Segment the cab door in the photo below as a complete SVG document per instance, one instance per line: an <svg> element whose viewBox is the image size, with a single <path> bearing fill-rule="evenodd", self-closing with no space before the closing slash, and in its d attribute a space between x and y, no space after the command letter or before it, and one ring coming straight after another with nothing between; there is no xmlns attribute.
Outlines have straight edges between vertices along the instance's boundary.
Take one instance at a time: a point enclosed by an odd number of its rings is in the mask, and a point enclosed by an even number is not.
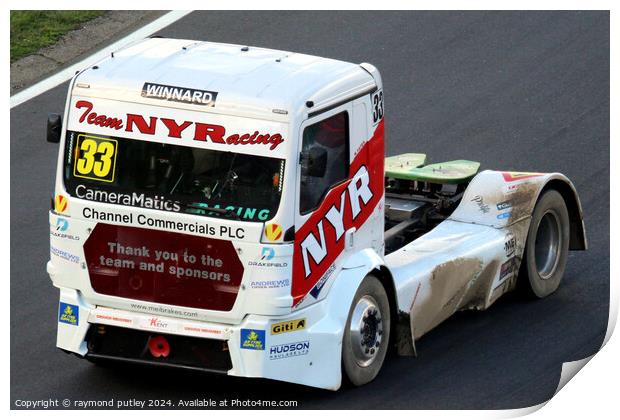
<svg viewBox="0 0 620 420"><path fill-rule="evenodd" d="M305 296L310 295L307 299L317 299L326 281L335 274L336 268L334 264L335 254L342 253L347 234L342 221L342 214L346 206L342 198L349 176L352 111L353 105L349 102L332 109L310 117L301 124L299 135L300 140L299 152L300 160L297 166L297 195L295 205L295 245L294 250L292 292L294 305L299 303Z"/></svg>
<svg viewBox="0 0 620 420"><path fill-rule="evenodd" d="M382 221L378 214L382 213L383 187L383 125L371 128L369 121L370 95L363 95L337 107L310 117L300 126L300 160L297 170L297 196L295 206L295 235L293 265L292 293L294 305L302 301L320 300L329 289L330 281L335 278L350 254L372 246L372 239L382 239Z"/></svg>

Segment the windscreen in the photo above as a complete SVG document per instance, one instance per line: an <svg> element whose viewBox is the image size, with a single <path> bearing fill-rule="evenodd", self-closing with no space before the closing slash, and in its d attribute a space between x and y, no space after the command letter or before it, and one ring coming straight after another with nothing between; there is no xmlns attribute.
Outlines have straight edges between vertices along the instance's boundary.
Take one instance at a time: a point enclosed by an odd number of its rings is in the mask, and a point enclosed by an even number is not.
<svg viewBox="0 0 620 420"><path fill-rule="evenodd" d="M280 203L285 161L282 159L130 139L69 131L67 135L63 176L68 194L82 199L113 204L247 221L264 222L275 216Z"/></svg>

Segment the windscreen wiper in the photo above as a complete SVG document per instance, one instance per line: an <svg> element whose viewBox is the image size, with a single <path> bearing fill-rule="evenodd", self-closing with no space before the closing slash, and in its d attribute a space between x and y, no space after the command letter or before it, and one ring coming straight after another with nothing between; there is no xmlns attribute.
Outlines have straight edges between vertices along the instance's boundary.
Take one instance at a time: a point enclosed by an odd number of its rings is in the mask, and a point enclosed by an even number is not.
<svg viewBox="0 0 620 420"><path fill-rule="evenodd" d="M211 212L219 214L226 216L230 216L235 218L237 220L241 220L240 216L231 209L227 209L216 207L209 207L209 206L192 203L184 205L185 207L193 209L203 210L206 212Z"/></svg>

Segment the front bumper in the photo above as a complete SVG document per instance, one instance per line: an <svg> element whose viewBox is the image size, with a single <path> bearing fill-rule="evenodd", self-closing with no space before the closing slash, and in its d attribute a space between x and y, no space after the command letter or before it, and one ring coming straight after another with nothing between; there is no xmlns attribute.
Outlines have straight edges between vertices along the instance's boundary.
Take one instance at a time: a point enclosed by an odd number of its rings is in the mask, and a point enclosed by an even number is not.
<svg viewBox="0 0 620 420"><path fill-rule="evenodd" d="M57 347L93 359L121 360L143 364L179 367L210 372L219 372L234 376L267 378L334 390L339 389L341 382L341 364L342 320L328 310L328 304L325 300L295 312L284 318L272 318L264 316L247 315L239 325L218 324L93 306L84 301L77 290L61 288L60 295ZM170 345L170 354L166 357L155 357L149 352L148 343L150 338L159 335L164 336ZM287 332L272 333L271 328L275 323L305 319L303 328L293 329ZM71 318L65 314L67 306L71 307Z"/></svg>
<svg viewBox="0 0 620 420"><path fill-rule="evenodd" d="M99 324L91 324L86 338L88 351L85 357L95 361L111 361L126 362L163 367L171 367L217 373L227 373L232 367L227 341L199 338L189 336L166 334L161 334L145 331ZM154 350L158 356L153 355Z"/></svg>

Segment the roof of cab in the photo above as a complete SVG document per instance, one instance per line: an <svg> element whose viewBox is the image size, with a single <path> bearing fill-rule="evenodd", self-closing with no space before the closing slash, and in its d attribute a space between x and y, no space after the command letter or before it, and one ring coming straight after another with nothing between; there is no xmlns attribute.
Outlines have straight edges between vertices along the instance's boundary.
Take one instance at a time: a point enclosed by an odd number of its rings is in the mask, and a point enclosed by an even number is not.
<svg viewBox="0 0 620 420"><path fill-rule="evenodd" d="M214 112L252 114L263 117L267 114L278 119L273 109L295 112L309 100L314 102L313 111L373 88L375 84L373 77L359 65L332 59L290 52L228 44L159 38L149 38L116 52L77 76L73 94L162 105L161 101L141 97L142 88L145 82L218 92L217 101L213 108L175 102L167 102L166 106Z"/></svg>

